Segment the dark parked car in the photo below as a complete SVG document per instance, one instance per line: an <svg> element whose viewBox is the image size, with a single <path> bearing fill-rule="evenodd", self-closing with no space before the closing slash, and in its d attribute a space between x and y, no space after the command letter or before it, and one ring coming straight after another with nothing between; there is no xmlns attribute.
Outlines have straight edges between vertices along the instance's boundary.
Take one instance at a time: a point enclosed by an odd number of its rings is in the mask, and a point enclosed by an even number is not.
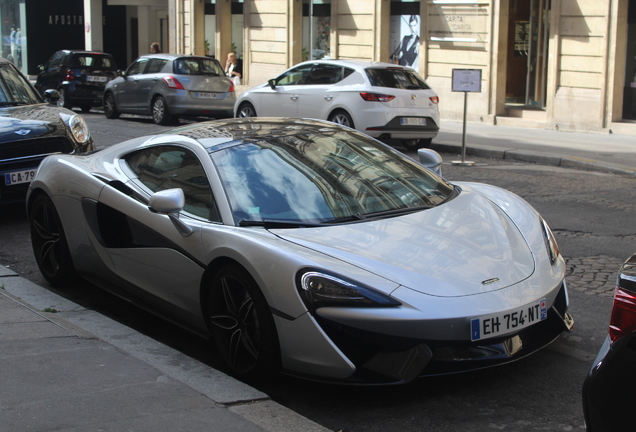
<svg viewBox="0 0 636 432"><path fill-rule="evenodd" d="M93 144L88 128L80 115L63 108L45 104L37 91L12 63L4 59L0 60L0 204L24 201L30 181L34 178L38 165L48 155L62 153L83 153L93 149ZM57 90L48 90L44 96L54 103L60 95Z"/></svg>
<svg viewBox="0 0 636 432"><path fill-rule="evenodd" d="M636 361L636 253L622 265L618 275L610 321L608 335L583 385L583 405L587 430L591 432L629 431L635 429L635 423L632 410L636 402L636 375L635 371Z"/></svg>
<svg viewBox="0 0 636 432"><path fill-rule="evenodd" d="M57 51L44 65L39 65L40 71L35 86L42 95L49 89L56 89L61 93L57 105L70 109L76 106L87 112L93 107L101 106L103 92L107 82L117 77L117 67L111 55L106 53L68 50Z"/></svg>
<svg viewBox="0 0 636 432"><path fill-rule="evenodd" d="M154 54L140 57L118 78L108 83L105 90L103 101L105 116L110 119L118 118L121 113L152 115L155 124L166 125L172 123L179 117L212 117L217 118L232 117L234 105L236 100L234 84L226 75L218 60L208 57L167 54Z"/></svg>

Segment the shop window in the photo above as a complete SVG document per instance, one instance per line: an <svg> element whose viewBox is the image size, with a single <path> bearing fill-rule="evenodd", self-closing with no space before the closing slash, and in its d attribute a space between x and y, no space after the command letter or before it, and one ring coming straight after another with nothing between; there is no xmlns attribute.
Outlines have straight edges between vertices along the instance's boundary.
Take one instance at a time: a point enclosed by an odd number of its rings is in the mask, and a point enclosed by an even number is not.
<svg viewBox="0 0 636 432"><path fill-rule="evenodd" d="M303 34L302 39L303 44L302 61L330 58L330 43L331 21L331 0L303 0L303 22L302 20Z"/></svg>
<svg viewBox="0 0 636 432"><path fill-rule="evenodd" d="M396 64L418 68L421 22L419 1L394 1L391 3L390 30L390 54L389 61Z"/></svg>
<svg viewBox="0 0 636 432"><path fill-rule="evenodd" d="M636 1L632 0L629 3L627 33L627 52L625 76L625 82L623 106L623 119L628 120L636 120Z"/></svg>

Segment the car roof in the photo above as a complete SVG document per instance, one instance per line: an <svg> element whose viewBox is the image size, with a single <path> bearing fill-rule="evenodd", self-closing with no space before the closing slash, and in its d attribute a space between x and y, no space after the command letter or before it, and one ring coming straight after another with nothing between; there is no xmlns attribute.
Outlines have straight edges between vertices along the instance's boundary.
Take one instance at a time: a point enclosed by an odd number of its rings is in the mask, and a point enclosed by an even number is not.
<svg viewBox="0 0 636 432"><path fill-rule="evenodd" d="M197 141L209 151L222 144L237 141L248 142L277 137L320 132L325 132L329 130L341 130L342 128L334 123L317 120L282 118L233 118L203 122L185 126L163 132L165 134L183 136Z"/></svg>
<svg viewBox="0 0 636 432"><path fill-rule="evenodd" d="M299 64L317 64L315 63L326 64L339 65L359 70L370 68L382 68L403 69L414 70L411 68L406 66L398 65L392 63L373 61L360 60L352 59L322 59L318 60L310 60Z"/></svg>
<svg viewBox="0 0 636 432"><path fill-rule="evenodd" d="M205 56L195 55L172 54L170 53L155 53L153 54L148 54L140 56L139 59L144 58L159 58L169 60L173 60L179 58L200 58L212 60L217 60L213 58Z"/></svg>
<svg viewBox="0 0 636 432"><path fill-rule="evenodd" d="M113 56L109 53L99 52L95 51L75 50L60 50L68 54L75 54L96 55L103 55L111 57Z"/></svg>

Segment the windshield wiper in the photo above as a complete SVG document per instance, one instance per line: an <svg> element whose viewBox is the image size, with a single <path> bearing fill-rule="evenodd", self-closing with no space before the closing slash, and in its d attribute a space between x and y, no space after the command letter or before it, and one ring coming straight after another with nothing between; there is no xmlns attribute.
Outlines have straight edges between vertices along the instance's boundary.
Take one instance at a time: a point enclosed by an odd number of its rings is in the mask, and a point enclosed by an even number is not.
<svg viewBox="0 0 636 432"><path fill-rule="evenodd" d="M324 224L299 221L275 220L241 220L238 225L242 227L258 226L263 227L267 229L274 228L294 228L317 227L321 227L325 226Z"/></svg>
<svg viewBox="0 0 636 432"><path fill-rule="evenodd" d="M363 214L359 213L353 215L336 218L332 220L326 221L324 222L328 224L333 224L357 221L365 220L380 219L382 218L396 216L432 208L432 206L422 205L423 206L410 207L394 209L368 213Z"/></svg>
<svg viewBox="0 0 636 432"><path fill-rule="evenodd" d="M23 105L27 105L29 104L23 101L3 101L5 102L0 102L0 106L14 106Z"/></svg>

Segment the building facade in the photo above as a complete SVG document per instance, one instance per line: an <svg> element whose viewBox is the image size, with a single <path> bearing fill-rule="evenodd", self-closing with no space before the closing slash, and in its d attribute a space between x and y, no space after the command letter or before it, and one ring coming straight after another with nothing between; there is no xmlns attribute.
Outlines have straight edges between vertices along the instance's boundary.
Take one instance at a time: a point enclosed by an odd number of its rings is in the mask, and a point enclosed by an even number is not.
<svg viewBox="0 0 636 432"><path fill-rule="evenodd" d="M565 130L636 135L636 0L434 0L412 1L373 0L205 0L170 0L171 51L190 53L211 53L221 60L234 48L243 59L244 84L251 86L262 83L302 60L326 57L398 62L412 65L440 95L442 119L462 120L464 100L462 92L452 91L453 70L481 70L481 91L468 94L468 122Z"/></svg>

